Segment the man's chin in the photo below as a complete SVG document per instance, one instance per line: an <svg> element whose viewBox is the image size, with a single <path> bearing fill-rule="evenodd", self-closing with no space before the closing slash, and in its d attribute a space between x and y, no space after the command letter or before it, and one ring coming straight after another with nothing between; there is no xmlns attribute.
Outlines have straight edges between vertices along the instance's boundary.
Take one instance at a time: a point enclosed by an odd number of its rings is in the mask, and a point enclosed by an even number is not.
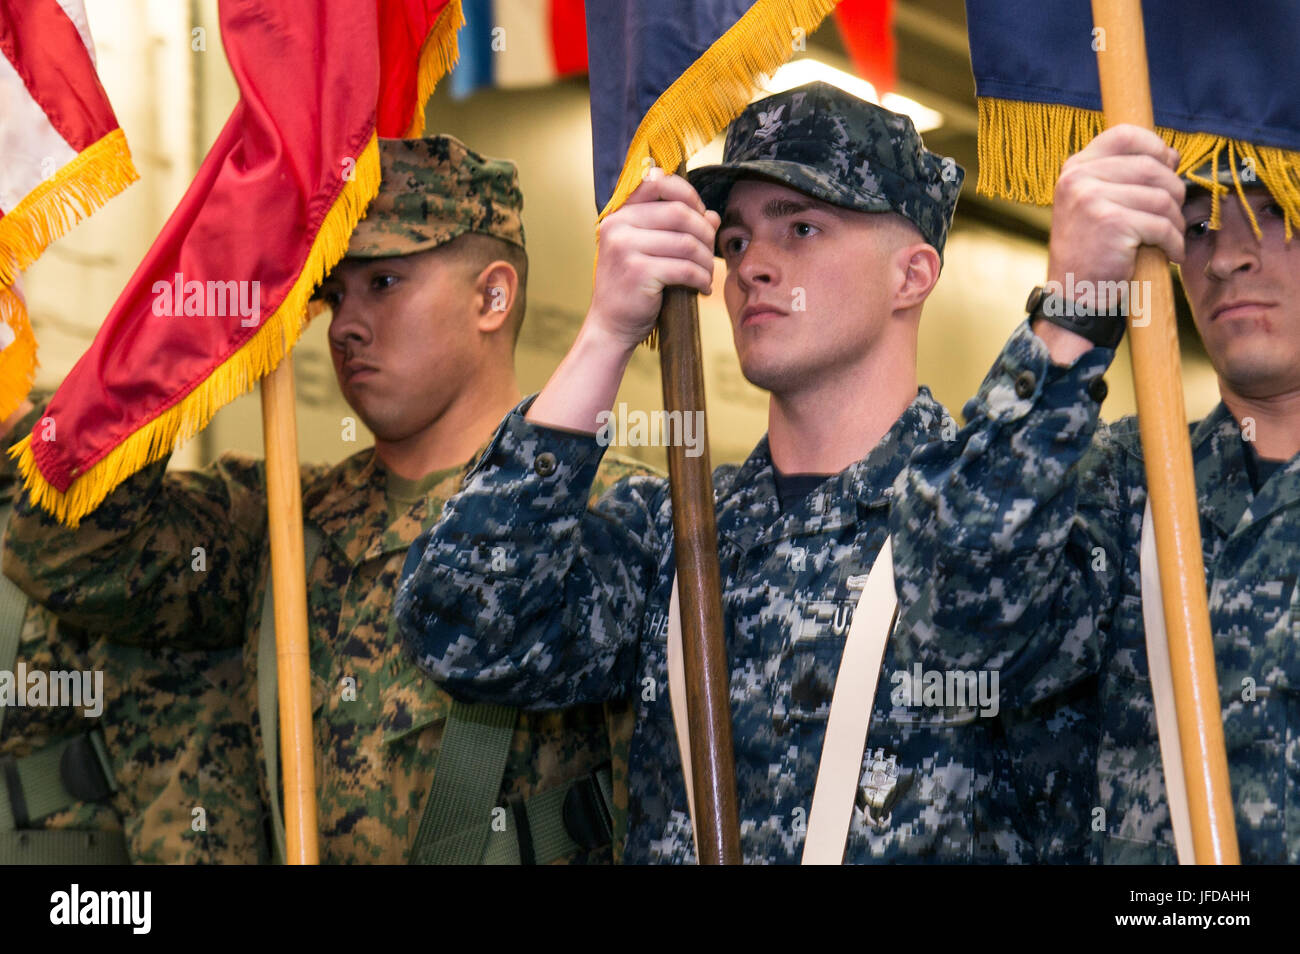
<svg viewBox="0 0 1300 954"><path fill-rule="evenodd" d="M373 436L376 442L382 444L399 444L421 433L433 423L422 415L408 414L405 418L399 415L376 413L373 408L368 410L349 401L354 414Z"/></svg>
<svg viewBox="0 0 1300 954"><path fill-rule="evenodd" d="M794 364L788 356L756 355L748 355L740 360L742 374L749 383L768 392L783 393L799 383L808 379L809 372Z"/></svg>
<svg viewBox="0 0 1300 954"><path fill-rule="evenodd" d="M1244 397L1263 399L1300 390L1300 367L1295 363L1285 359L1285 355L1274 348L1239 347L1228 349L1226 353L1217 356L1211 361L1217 373L1231 388L1234 392Z"/></svg>
<svg viewBox="0 0 1300 954"><path fill-rule="evenodd" d="M342 391L345 401L352 412L369 431L379 440L387 440L382 435L395 429L390 422L384 419L383 415L375 413L374 400L357 394L351 389L343 388Z"/></svg>

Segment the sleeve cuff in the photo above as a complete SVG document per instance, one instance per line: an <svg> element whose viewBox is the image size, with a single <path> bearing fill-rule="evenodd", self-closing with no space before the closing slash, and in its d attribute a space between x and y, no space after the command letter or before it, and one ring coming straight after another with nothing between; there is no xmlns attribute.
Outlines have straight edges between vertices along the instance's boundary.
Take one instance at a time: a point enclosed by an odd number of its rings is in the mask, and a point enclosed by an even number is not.
<svg viewBox="0 0 1300 954"><path fill-rule="evenodd" d="M536 397L536 393L524 399L502 421L485 451L468 476L467 487L481 479L489 479L495 484L507 482L518 486L521 498L554 513L556 505L567 499L575 510L585 510L589 492L606 449L595 435L564 430L540 425L526 419L525 415Z"/></svg>
<svg viewBox="0 0 1300 954"><path fill-rule="evenodd" d="M1114 359L1115 350L1098 346L1083 354L1067 367L1054 364L1044 343L1025 320L1011 336L981 389L978 399L987 418L999 421L1015 421L1029 414L1036 405L1052 407L1083 406L1093 417L1097 415L1107 390L1103 375ZM969 421L973 416L969 409L966 416Z"/></svg>

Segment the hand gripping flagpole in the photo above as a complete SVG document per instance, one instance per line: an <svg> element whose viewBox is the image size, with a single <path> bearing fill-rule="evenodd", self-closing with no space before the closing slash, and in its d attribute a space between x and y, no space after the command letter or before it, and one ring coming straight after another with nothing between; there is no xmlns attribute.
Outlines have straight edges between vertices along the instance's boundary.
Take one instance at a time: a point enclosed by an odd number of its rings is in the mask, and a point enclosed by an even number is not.
<svg viewBox="0 0 1300 954"><path fill-rule="evenodd" d="M691 458L682 441L669 441L668 456L673 517L674 553L677 567L694 799L699 864L741 864L729 691L729 672L723 624L712 477L706 427L701 429L703 453ZM681 286L666 288L657 325L665 409L679 418L706 410L696 292ZM685 163L676 172L685 177Z"/></svg>
<svg viewBox="0 0 1300 954"><path fill-rule="evenodd" d="M1129 333L1141 440L1154 524L1179 734L1193 834L1195 861L1200 864L1240 864L1225 748L1217 673L1209 622L1197 503L1184 403L1171 281L1165 254L1153 246L1138 249L1135 278L1148 293L1148 323L1131 325ZM1097 54L1105 126L1126 123L1154 129L1141 0L1092 0L1094 25L1103 31L1104 43Z"/></svg>
<svg viewBox="0 0 1300 954"><path fill-rule="evenodd" d="M262 379L261 387L276 640L276 660L279 690L280 750L282 754L286 855L287 864L313 865L319 862L306 601L306 580L292 357L286 353L277 367ZM259 665L270 665L270 660L259 659Z"/></svg>

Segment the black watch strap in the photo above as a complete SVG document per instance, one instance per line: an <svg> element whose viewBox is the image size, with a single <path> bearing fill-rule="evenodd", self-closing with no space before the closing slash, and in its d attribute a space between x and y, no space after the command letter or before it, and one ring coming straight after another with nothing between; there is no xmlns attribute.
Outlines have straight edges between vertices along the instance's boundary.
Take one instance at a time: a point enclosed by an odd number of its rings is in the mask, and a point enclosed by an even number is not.
<svg viewBox="0 0 1300 954"><path fill-rule="evenodd" d="M1122 339L1125 330L1126 316L1122 312L1101 314L1090 312L1076 302L1070 301L1058 294L1038 285L1030 294L1025 306L1029 320L1040 318L1080 335L1096 345L1114 349Z"/></svg>

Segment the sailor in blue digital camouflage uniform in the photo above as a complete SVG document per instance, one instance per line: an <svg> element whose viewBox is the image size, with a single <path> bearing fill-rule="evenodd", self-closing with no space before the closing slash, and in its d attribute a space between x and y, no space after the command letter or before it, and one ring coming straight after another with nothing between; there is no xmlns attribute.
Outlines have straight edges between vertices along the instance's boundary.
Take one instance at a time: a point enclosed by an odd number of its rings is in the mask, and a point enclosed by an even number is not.
<svg viewBox="0 0 1300 954"><path fill-rule="evenodd" d="M1035 290L1028 319L1012 336L965 413L968 423L954 442L930 445L917 453L896 487L894 553L899 587L914 587L931 621L898 634L899 655L923 666L990 666L1000 670L1004 705L1049 701L1091 674L1099 674L1100 738L1096 803L1076 819L1080 829L1095 830L1103 863L1157 863L1188 857L1175 839L1157 724L1143 613L1160 609L1143 590L1140 552L1147 492L1136 420L1099 424L1098 411L1107 389L1103 377L1127 324L1106 314L1126 304L1134 322L1146 300L1141 288L1124 300L1113 283L1131 280L1138 245L1160 246L1177 263L1198 331L1218 377L1221 402L1190 431L1223 723L1242 861L1292 864L1300 861L1300 507L1300 252L1279 202L1246 165L1234 170L1226 153L1180 180L1177 154L1152 133L1123 125L1101 135L1066 163L1056 189L1048 280L1095 297L1073 315Z"/></svg>
<svg viewBox="0 0 1300 954"><path fill-rule="evenodd" d="M722 164L693 170L688 182L654 169L623 208L602 221L592 304L576 342L543 391L510 414L440 524L415 543L397 602L397 619L413 654L454 696L541 709L630 697L638 709L630 766L630 823L625 858L630 863L688 863L695 853L668 687L668 612L675 568L669 487L659 478L620 481L587 516L581 507L604 449L599 423L612 406L630 355L653 327L664 287L679 284L710 292L715 247L728 269L723 291L745 377L770 393L769 431L743 465L718 467L714 479L743 857L750 864L800 861L837 671L857 597L887 536L892 484L912 449L957 427L916 377L917 332L922 306L935 284L963 173L954 163L926 150L909 120L818 82L755 102L730 127ZM843 855L844 861L1030 861L1033 849L1017 830L1010 780L998 772L994 711L893 702L897 664L886 646L865 752L851 771L861 778Z"/></svg>

